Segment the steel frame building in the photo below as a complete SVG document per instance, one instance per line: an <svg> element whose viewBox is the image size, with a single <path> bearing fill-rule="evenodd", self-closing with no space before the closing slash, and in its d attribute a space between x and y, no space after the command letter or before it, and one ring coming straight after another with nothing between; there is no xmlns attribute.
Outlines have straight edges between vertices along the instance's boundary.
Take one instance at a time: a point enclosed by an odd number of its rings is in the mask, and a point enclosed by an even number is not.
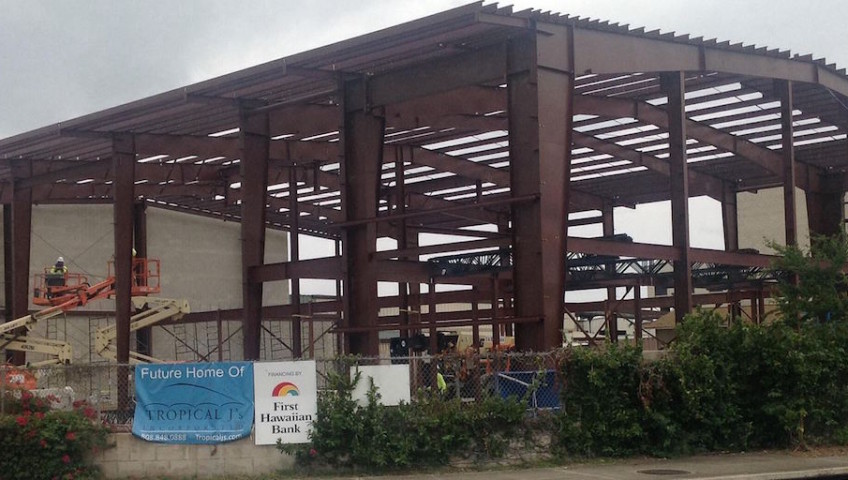
<svg viewBox="0 0 848 480"><path fill-rule="evenodd" d="M294 357L302 355L299 278L334 279L340 283L340 298L317 307L338 314L337 331L347 352L376 355L379 330L430 331L446 326L490 324L513 329L518 349L545 350L561 344L565 289L637 286L658 273L647 267L634 272L635 260L671 263L673 296L652 298L616 301L615 309L639 316L645 307L673 307L678 319L696 305L763 297L763 279L757 275L725 280L719 292L694 296L693 287L702 266L758 273L771 257L738 250L737 193L782 186L786 244L797 242L796 188L806 195L810 232L828 234L842 229L848 153L848 79L844 71L809 56L641 29L538 11L521 11L477 2L432 16L33 131L0 141L7 318L21 317L28 307L30 229L33 203L113 203L117 286L118 361L127 361L129 346L131 248L145 256L145 208L153 207L241 222L244 308L230 312L192 312L184 321L243 319L245 359L258 358L261 318L288 318L292 324ZM672 246L649 245L613 239L613 208L665 200L672 204ZM267 265L263 258L265 230L281 229L337 240L338 256L301 261L297 235L291 235L291 261ZM706 195L722 203L725 250L690 247L688 198ZM264 282L292 279L292 304L261 307ZM602 224L605 239L569 237L569 226ZM439 312L437 305L450 302L472 303L470 312ZM378 282L398 282L399 296L378 297ZM419 233L443 234L443 244L418 246ZM397 249L377 251L379 237L395 238ZM471 286L463 291L435 292L437 283ZM427 262L421 256L483 252ZM379 316L384 306L399 307L399 316ZM463 263L477 267L452 270L444 266ZM569 310L599 308L595 305L568 305ZM474 240L450 241L451 235L472 236Z"/></svg>

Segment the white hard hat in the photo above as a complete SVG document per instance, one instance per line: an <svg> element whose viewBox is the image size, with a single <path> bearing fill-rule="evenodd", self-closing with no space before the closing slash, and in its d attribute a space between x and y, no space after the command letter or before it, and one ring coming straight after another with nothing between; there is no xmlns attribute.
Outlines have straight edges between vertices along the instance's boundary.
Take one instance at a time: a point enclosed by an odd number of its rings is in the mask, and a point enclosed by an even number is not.
<svg viewBox="0 0 848 480"><path fill-rule="evenodd" d="M63 257L59 256L61 257L58 257L57 262L58 263L64 263L64 261Z"/></svg>

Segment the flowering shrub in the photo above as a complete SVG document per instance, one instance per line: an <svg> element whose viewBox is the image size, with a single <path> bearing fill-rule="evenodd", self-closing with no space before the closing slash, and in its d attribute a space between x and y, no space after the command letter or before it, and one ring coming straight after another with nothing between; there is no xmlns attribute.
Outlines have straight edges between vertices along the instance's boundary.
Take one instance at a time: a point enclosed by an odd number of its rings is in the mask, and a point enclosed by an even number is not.
<svg viewBox="0 0 848 480"><path fill-rule="evenodd" d="M92 453L105 446L108 430L99 421L97 412L84 402L75 402L72 411L51 410L52 398L42 399L25 390L7 393L4 399L4 414L0 415L0 470L3 480L34 479L80 479L97 478L98 472L89 461Z"/></svg>

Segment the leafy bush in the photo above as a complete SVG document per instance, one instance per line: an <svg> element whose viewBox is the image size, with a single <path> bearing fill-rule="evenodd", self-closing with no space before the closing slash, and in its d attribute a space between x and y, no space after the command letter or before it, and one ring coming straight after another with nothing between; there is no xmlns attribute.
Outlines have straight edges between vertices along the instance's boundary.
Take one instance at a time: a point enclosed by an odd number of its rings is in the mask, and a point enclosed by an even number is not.
<svg viewBox="0 0 848 480"><path fill-rule="evenodd" d="M90 462L90 455L97 449L105 446L108 431L98 420L97 412L84 403L76 403L72 411L51 410L51 399L38 398L25 391L8 393L5 399L5 413L0 416L0 471L4 480L53 479L76 479L97 478L97 470Z"/></svg>
<svg viewBox="0 0 848 480"><path fill-rule="evenodd" d="M846 443L848 436L848 367L845 362L848 342L848 324L841 322L790 324L779 320L767 325L731 324L714 312L698 311L687 316L668 355L654 363L642 363L640 348L632 346L610 346L604 349L573 349L564 356L560 368L564 386L561 393L563 405L556 445L560 452L570 455L595 456L618 456L639 453L667 455L700 451L735 450L792 446L804 446L808 443Z"/></svg>
<svg viewBox="0 0 848 480"><path fill-rule="evenodd" d="M577 348L567 350L562 362L563 387L561 391L562 413L556 444L560 453L585 456L610 456L629 455L639 451L646 435L643 426L643 410L638 396L640 381L641 348L627 345L610 344L605 348L599 349Z"/></svg>
<svg viewBox="0 0 848 480"><path fill-rule="evenodd" d="M506 400L493 397L471 404L463 404L458 398L448 399L437 393L425 391L413 402L393 407L380 405L378 391L371 385L365 405L359 405L352 397L353 388L360 379L358 374L351 379L346 375L330 374L330 388L319 395L317 418L313 421L309 444L299 445L277 445L280 450L294 455L298 464L307 465L382 470L419 466L445 465L455 456L478 459L495 458L503 456L511 438L516 435L525 416L525 405L514 398Z"/></svg>

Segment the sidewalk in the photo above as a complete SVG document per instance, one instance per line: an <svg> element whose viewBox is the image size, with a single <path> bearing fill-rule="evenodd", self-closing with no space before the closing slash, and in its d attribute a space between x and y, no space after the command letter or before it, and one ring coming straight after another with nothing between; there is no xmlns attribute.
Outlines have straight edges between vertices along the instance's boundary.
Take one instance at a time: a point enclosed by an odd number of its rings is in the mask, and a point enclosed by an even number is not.
<svg viewBox="0 0 848 480"><path fill-rule="evenodd" d="M478 480L659 480L669 479L709 480L783 480L809 478L848 478L848 455L838 451L831 451L823 454L811 453L777 452L711 455L669 460L659 459L635 459L593 464L577 464L559 467L469 472L390 476L380 476L380 480L421 480L425 479Z"/></svg>

